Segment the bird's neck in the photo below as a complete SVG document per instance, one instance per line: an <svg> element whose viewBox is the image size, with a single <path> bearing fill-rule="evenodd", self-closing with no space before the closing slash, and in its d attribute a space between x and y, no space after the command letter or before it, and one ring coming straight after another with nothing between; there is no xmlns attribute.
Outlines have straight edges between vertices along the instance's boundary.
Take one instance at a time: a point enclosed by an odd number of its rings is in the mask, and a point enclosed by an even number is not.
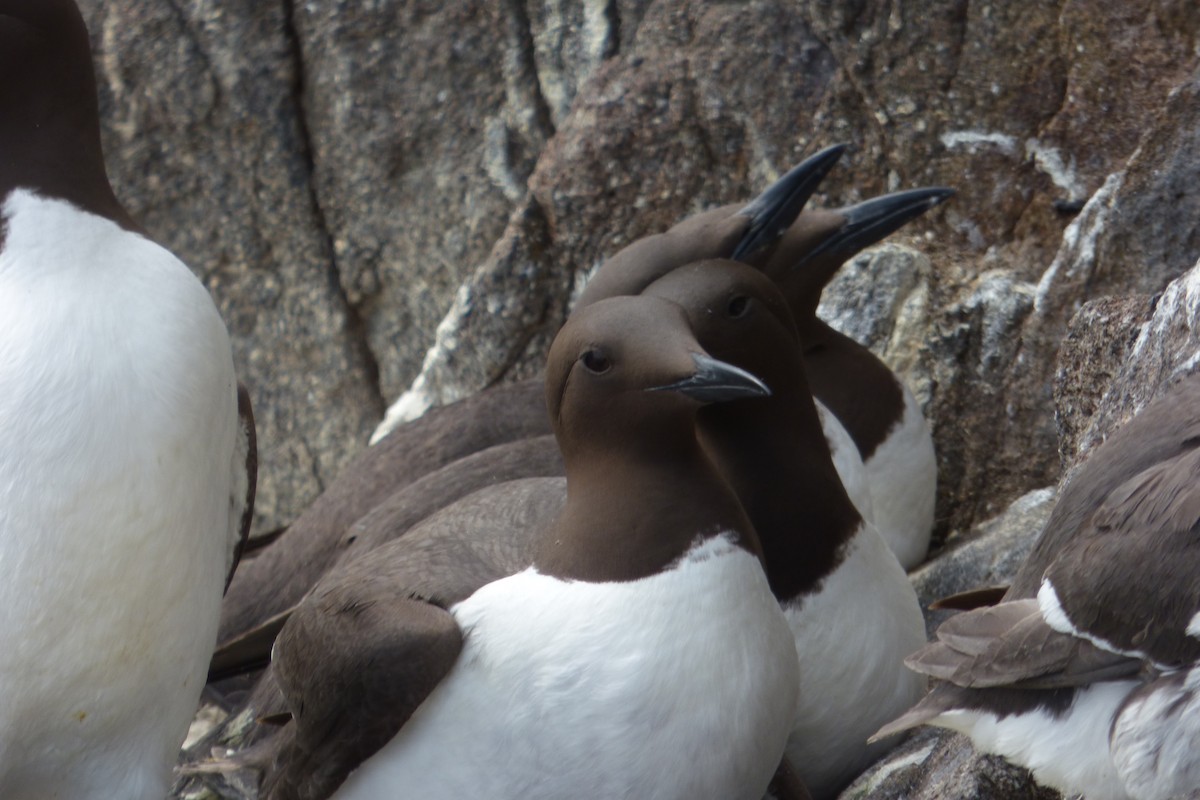
<svg viewBox="0 0 1200 800"><path fill-rule="evenodd" d="M691 425L669 444L637 440L566 458L568 494L566 508L540 542L536 559L540 571L560 577L599 582L635 580L657 573L682 557L701 538L728 532L747 550L759 555L758 541L734 494L699 448Z"/></svg>
<svg viewBox="0 0 1200 800"><path fill-rule="evenodd" d="M97 101L89 62L86 71L87 84L70 93L54 92L35 77L26 85L12 81L0 89L0 105L7 110L0 118L0 202L16 189L26 189L44 197L63 200L87 211L112 220L128 229L137 230L137 226L116 198L104 167Z"/></svg>
<svg viewBox="0 0 1200 800"><path fill-rule="evenodd" d="M813 589L838 562L844 545L863 523L860 515L850 500L837 473L807 385L776 381L770 384L775 392L769 397L723 405L702 409L700 419L701 438L742 504L761 542L771 589L779 599L790 599Z"/></svg>

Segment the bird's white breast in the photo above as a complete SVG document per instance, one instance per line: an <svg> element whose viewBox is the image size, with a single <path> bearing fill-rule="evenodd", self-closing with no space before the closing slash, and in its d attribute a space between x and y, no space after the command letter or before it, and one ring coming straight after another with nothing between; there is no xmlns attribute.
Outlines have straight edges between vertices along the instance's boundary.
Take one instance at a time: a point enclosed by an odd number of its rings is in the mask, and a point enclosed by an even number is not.
<svg viewBox="0 0 1200 800"><path fill-rule="evenodd" d="M1140 800L1168 800L1172 798L1193 796L1200 781L1200 668L1193 668L1186 674L1163 678L1122 707L1111 727L1110 750L1115 767L1130 797Z"/></svg>
<svg viewBox="0 0 1200 800"><path fill-rule="evenodd" d="M927 553L934 519L937 477L937 465L930 429L914 396L901 384L905 405L903 414L886 438L864 463L873 503L875 525L904 568L911 569L923 561Z"/></svg>
<svg viewBox="0 0 1200 800"><path fill-rule="evenodd" d="M892 744L888 741L869 748L865 741L877 729L909 708L925 693L925 679L905 668L902 660L925 644L925 627L919 604L907 577L889 548L867 522L846 545L845 557L814 593L785 605L785 613L793 631L800 664L800 699L787 755L814 797L825 797L854 776Z"/></svg>
<svg viewBox="0 0 1200 800"><path fill-rule="evenodd" d="M4 248L0 258L0 574L0 795L10 800L27 796L159 797L203 681L205 665L214 640L229 539L229 505L237 412L233 369L227 333L206 291L184 265L157 244L68 204L17 190L3 202Z"/></svg>
<svg viewBox="0 0 1200 800"><path fill-rule="evenodd" d="M341 800L403 795L431 799L468 797L547 799L585 794L590 798L760 798L780 758L795 706L797 672L791 635L754 556L720 537L702 542L671 570L635 581L618 583L566 581L529 570L486 586L452 609L466 636L464 648L453 670L389 744L354 773L335 796Z"/></svg>
<svg viewBox="0 0 1200 800"><path fill-rule="evenodd" d="M830 410L814 397L814 402L826 441L829 447L834 466L850 500L864 519L870 521L874 520L874 508L869 477L860 453L851 436L837 417Z"/></svg>

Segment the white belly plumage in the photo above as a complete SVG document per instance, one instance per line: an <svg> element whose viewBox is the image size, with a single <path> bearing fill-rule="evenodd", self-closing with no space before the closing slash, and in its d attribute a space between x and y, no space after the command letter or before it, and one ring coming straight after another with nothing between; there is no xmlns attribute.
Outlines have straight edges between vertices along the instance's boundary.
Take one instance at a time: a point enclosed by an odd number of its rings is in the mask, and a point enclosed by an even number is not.
<svg viewBox="0 0 1200 800"><path fill-rule="evenodd" d="M902 417L885 440L863 463L872 496L875 526L905 569L911 569L923 561L928 551L934 518L937 482L937 463L930 430L915 398L907 388L902 385L905 407Z"/></svg>
<svg viewBox="0 0 1200 800"><path fill-rule="evenodd" d="M183 264L158 245L71 205L17 190L4 201L5 246L0 255L0 500L0 759L0 796L8 800L31 798L160 798L204 680L213 641L232 533L229 529L237 416L235 380L227 335L208 293Z"/></svg>
<svg viewBox="0 0 1200 800"><path fill-rule="evenodd" d="M1109 750L1109 733L1114 714L1124 699L1138 684L1132 681L1116 681L1094 684L1078 692L1072 705L1060 717L1042 710L1000 717L989 712L960 710L947 712L928 723L968 734L978 750L1003 756L1030 769L1038 782L1069 795L1082 793L1088 800L1130 800L1117 774Z"/></svg>
<svg viewBox="0 0 1200 800"><path fill-rule="evenodd" d="M819 420L827 443L829 447L835 469L851 501L864 519L873 522L875 513L869 477L858 449L849 433L835 415L818 400L814 398Z"/></svg>
<svg viewBox="0 0 1200 800"><path fill-rule="evenodd" d="M718 535L699 544L668 571L624 584L565 581L529 570L485 586L452 609L467 638L456 665L395 738L353 774L335 795L340 800L395 797L548 800L561 797L759 800L780 759L796 705L797 671L791 634L755 557Z"/></svg>
<svg viewBox="0 0 1200 800"><path fill-rule="evenodd" d="M906 669L902 660L925 643L925 626L917 598L902 568L877 532L867 522L848 544L844 558L835 571L824 579L818 592L784 608L794 633L800 666L800 692L795 724L787 749L791 763L815 799L830 796L895 742L885 741L869 747L865 741L878 728L912 706L925 694L925 678Z"/></svg>
<svg viewBox="0 0 1200 800"><path fill-rule="evenodd" d="M1200 783L1200 698L1200 667L1162 677L1145 687L1125 704L1117 714L1112 726L1109 748L1115 767L1129 795L1137 800L1167 800L1171 798L1193 796Z"/></svg>

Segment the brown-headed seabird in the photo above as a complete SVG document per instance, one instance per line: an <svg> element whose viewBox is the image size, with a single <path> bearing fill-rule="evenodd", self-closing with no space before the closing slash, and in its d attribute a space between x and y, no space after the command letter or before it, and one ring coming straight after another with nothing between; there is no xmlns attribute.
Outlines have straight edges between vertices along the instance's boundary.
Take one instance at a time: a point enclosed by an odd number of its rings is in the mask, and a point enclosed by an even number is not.
<svg viewBox="0 0 1200 800"><path fill-rule="evenodd" d="M699 406L767 392L757 378L707 355L691 334L681 308L652 297L622 297L599 302L573 316L550 348L545 398L567 469L566 504L546 527L487 538L471 559L462 559L450 539L417 546L405 562L365 558L333 581L323 581L293 614L277 640L271 673L283 691L293 717L263 788L266 798L376 798L400 792L416 797L558 798L584 791L593 798L760 798L779 762L794 713L798 669L792 635L762 573L758 541L736 498L702 451L694 433ZM414 547L407 536L391 545Z"/></svg>
<svg viewBox="0 0 1200 800"><path fill-rule="evenodd" d="M1037 780L1068 795L1082 794L1089 800L1162 800L1200 793L1200 707L1196 693L1200 685L1200 410L1200 377L1191 377L1154 402L1092 452L1067 483L1037 543L1002 603L956 615L938 629L937 640L908 660L914 669L945 681L912 710L882 730L886 734L922 723L964 731L982 751L997 753L1032 770Z"/></svg>

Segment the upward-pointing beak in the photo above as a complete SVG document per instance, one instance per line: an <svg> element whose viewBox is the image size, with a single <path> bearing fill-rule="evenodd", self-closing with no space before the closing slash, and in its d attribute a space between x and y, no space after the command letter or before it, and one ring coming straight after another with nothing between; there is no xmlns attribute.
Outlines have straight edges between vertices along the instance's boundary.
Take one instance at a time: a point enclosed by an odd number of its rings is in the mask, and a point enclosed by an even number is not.
<svg viewBox="0 0 1200 800"><path fill-rule="evenodd" d="M729 257L733 260L742 260L778 240L797 218L806 203L838 160L846 148L845 144L835 144L810 157L791 170L737 213L741 216L751 217L751 224Z"/></svg>
<svg viewBox="0 0 1200 800"><path fill-rule="evenodd" d="M852 254L879 241L908 222L943 202L955 194L954 189L943 187L932 187L903 191L881 196L841 210L846 222L839 230L810 251L796 266L800 267L821 254L830 252Z"/></svg>

